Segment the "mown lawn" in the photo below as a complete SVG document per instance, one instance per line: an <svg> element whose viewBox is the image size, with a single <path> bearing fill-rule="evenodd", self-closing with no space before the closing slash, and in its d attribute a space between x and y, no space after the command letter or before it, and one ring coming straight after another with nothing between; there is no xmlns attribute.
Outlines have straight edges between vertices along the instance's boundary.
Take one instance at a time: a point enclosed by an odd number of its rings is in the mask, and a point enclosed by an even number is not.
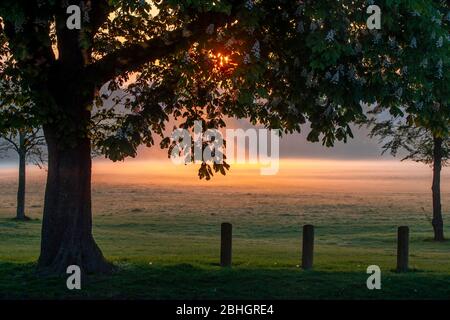
<svg viewBox="0 0 450 320"><path fill-rule="evenodd" d="M304 271L300 269L301 225L293 225L291 229L281 225L279 221L266 222L259 225L244 223L240 226L237 218L234 222L233 269L223 269L218 266L219 249L220 219L204 220L194 216L189 219L181 218L177 224L169 217L152 217L136 213L130 216L100 216L95 219L95 235L106 256L118 266L118 272L109 276L90 276L82 280L82 291L68 291L65 278L41 278L33 271L39 250L41 220L37 219L27 223L19 223L2 216L0 220L0 299L63 299L68 298L105 299L446 299L450 298L450 242L436 243L429 240L429 227L425 224L411 229L411 272L404 274L393 273L396 261L396 227L385 225L358 227L358 222L336 223L316 227L316 250L314 271ZM380 265L382 272L382 290L369 291L366 287L366 267L372 264Z"/></svg>
<svg viewBox="0 0 450 320"><path fill-rule="evenodd" d="M94 213L94 235L105 256L118 267L118 272L110 276L90 276L82 281L82 290L76 292L67 290L65 278L40 278L33 271L39 252L44 180L29 180L27 196L27 214L34 219L26 223L11 221L15 211L15 178L3 178L0 187L0 299L102 298L133 299L383 299L450 299L450 242L433 243L430 219L431 205L428 180L416 182L423 186L424 191L397 190L397 176L386 182L375 179L358 180L365 188L340 188L341 180L328 180L320 187L273 187L260 183L250 186L215 186L209 183L188 186L166 183L123 181L112 183L94 183L93 195ZM408 225L410 229L410 272L403 274L394 273L396 261L396 232L399 225ZM302 225L312 223L315 227L315 251L314 270L306 272L300 269ZM233 223L233 269L219 268L220 224L226 221ZM372 292L366 288L366 268L373 264L380 266L382 273L382 290ZM442 193L444 210L450 208L450 192ZM450 238L450 225L448 213L444 211L445 233ZM405 178L404 182L409 185L414 182Z"/></svg>

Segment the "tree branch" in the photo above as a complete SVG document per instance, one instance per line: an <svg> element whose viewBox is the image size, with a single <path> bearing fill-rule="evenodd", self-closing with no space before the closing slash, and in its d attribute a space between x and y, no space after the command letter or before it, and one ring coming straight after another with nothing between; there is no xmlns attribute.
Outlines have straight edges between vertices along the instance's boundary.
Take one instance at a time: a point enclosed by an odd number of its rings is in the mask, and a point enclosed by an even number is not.
<svg viewBox="0 0 450 320"><path fill-rule="evenodd" d="M110 5L108 0L87 0L89 6L90 4L91 8L91 25L93 34L95 34L98 29L103 25L114 8Z"/></svg>
<svg viewBox="0 0 450 320"><path fill-rule="evenodd" d="M18 60L20 65L26 68L34 67L42 70L43 68L48 67L54 62L55 58L51 45L50 34L51 9L46 5L39 6L36 2L20 0L17 4L23 12L22 13L26 18L17 29L18 21L13 20L16 18L8 19L3 17L4 26L3 30L8 40L10 48L16 58L22 56L24 57ZM26 48L27 55L23 55L23 48ZM46 21L42 24L40 21Z"/></svg>
<svg viewBox="0 0 450 320"><path fill-rule="evenodd" d="M183 50L187 50L193 43L201 41L207 35L206 30L209 25L213 24L217 27L223 25L232 20L233 14L227 15L223 13L203 13L196 19L186 26L167 33L164 37L152 38L145 42L130 45L111 53L87 67L85 78L94 81L95 85L100 86L112 79L127 72L131 72L136 71L145 64L175 53Z"/></svg>
<svg viewBox="0 0 450 320"><path fill-rule="evenodd" d="M2 138L9 143L12 148L18 153L20 152L20 148L19 146L14 140L11 134L10 137L4 136Z"/></svg>

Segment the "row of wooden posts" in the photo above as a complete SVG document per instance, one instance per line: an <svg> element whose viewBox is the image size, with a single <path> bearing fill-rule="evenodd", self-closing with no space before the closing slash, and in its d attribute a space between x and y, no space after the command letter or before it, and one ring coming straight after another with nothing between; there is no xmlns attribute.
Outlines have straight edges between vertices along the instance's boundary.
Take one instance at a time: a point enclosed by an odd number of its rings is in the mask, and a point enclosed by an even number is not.
<svg viewBox="0 0 450 320"><path fill-rule="evenodd" d="M397 272L404 272L408 271L409 247L409 228L406 226L402 226L398 228L397 237ZM302 257L302 268L307 271L313 267L314 247L314 225L304 225L303 228ZM221 223L221 250L220 265L223 267L231 267L232 263L232 225L229 223Z"/></svg>

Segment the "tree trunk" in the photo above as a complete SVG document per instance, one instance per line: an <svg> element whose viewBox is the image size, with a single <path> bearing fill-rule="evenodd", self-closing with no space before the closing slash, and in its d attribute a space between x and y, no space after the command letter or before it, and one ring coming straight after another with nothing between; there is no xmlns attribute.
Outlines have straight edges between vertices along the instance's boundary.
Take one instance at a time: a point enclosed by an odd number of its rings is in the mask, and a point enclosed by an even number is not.
<svg viewBox="0 0 450 320"><path fill-rule="evenodd" d="M108 263L103 256L92 235L91 188L91 148L89 138L79 139L75 147L62 146L57 136L52 129L44 128L44 131L48 146L48 170L43 219L41 245L41 251L37 268L46 273L65 274L68 265L76 265L80 267L83 273L108 273L113 270L112 264Z"/></svg>
<svg viewBox="0 0 450 320"><path fill-rule="evenodd" d="M18 182L17 203L16 220L24 221L28 219L25 215L25 199L26 177L26 161L25 138L25 134L20 132L19 137L19 177Z"/></svg>
<svg viewBox="0 0 450 320"><path fill-rule="evenodd" d="M434 241L444 241L444 236L443 223L441 201L440 183L442 163L442 139L434 136L433 164L433 182L432 187L433 209L433 215L432 224L434 231Z"/></svg>

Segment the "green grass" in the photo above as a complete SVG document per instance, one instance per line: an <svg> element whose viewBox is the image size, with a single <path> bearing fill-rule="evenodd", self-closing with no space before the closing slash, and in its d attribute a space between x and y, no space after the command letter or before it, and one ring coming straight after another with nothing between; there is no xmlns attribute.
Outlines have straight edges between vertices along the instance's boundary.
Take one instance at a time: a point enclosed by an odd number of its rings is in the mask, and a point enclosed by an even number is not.
<svg viewBox="0 0 450 320"><path fill-rule="evenodd" d="M428 211L428 195L416 194L331 194L284 195L226 191L230 194L209 193L207 198L203 189L185 195L181 192L174 196L167 190L137 186L114 188L110 186L96 186L94 194L94 235L107 258L118 266L118 271L110 276L90 276L82 280L82 291L67 291L65 278L41 278L33 272L39 252L42 190L30 188L29 214L34 220L24 223L11 221L14 211L13 191L3 202L5 209L0 209L0 299L57 299L72 298L95 299L99 298L126 299L450 299L450 242L433 243L430 224L421 207ZM411 229L410 256L411 273L399 274L394 272L396 261L396 230L398 225L409 225ZM299 268L301 252L301 226L307 223L315 224L316 232L314 270L305 272ZM233 268L225 269L219 267L220 225L224 220L233 223ZM382 290L369 291L366 287L366 267L373 264L380 265L382 272ZM450 236L448 223L444 232Z"/></svg>
<svg viewBox="0 0 450 320"><path fill-rule="evenodd" d="M110 276L90 276L83 281L83 289L74 293L65 288L65 278L41 278L34 273L35 261L38 253L40 220L22 224L5 218L0 220L1 237L0 262L0 299L98 298L135 299L336 299L448 299L450 295L450 243L434 243L427 240L425 233L412 233L410 262L413 271L405 274L395 273L395 228L382 233L376 228L356 231L351 237L347 234L339 235L340 228L320 227L316 229L316 243L315 266L313 271L300 270L300 226L284 235L263 228L252 238L253 225L239 230L239 225L235 222L233 269L223 269L218 266L219 244L219 224L203 224L194 220L184 228L177 226L170 233L166 229L171 221L147 221L150 217L140 216L141 224L130 223L128 218L96 218L95 234L99 244L108 258L118 266L118 272ZM369 291L366 287L366 267L372 264L378 264L382 270L382 291ZM195 225L199 231L196 236L193 231Z"/></svg>
<svg viewBox="0 0 450 320"><path fill-rule="evenodd" d="M301 271L296 268L286 266L270 267L252 267L240 266L230 269L222 269L210 264L188 264L162 263L151 266L139 260L115 261L121 270L112 276L91 276L85 280L81 291L68 291L65 287L65 280L56 278L38 278L33 273L33 264L0 263L1 276L8 276L8 281L4 280L1 283L2 293L0 297L4 299L59 299L63 298L104 299L356 299L448 299L450 280L450 275L432 272L414 272L403 274L388 272L383 275L382 291L369 291L365 286L366 277L362 268L358 271L325 271L320 268L314 271Z"/></svg>

